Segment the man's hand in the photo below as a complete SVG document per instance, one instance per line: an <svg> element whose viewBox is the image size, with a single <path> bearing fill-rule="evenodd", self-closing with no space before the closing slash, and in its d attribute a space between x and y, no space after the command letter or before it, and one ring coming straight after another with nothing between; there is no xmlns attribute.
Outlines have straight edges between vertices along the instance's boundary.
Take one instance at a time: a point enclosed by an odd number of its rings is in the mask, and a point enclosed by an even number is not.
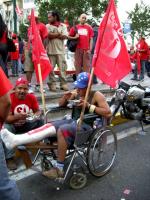
<svg viewBox="0 0 150 200"><path fill-rule="evenodd" d="M64 99L69 100L72 94L69 90L68 92L65 93L63 97Z"/></svg>
<svg viewBox="0 0 150 200"><path fill-rule="evenodd" d="M80 101L77 105L78 107L82 107L84 103L84 100L82 99L80 99ZM90 105L87 101L85 104L85 108L88 108L89 110Z"/></svg>
<svg viewBox="0 0 150 200"><path fill-rule="evenodd" d="M19 120L17 121L22 120L27 120L25 119L29 116L25 113L19 113L21 114L16 114L15 116L16 120Z"/></svg>

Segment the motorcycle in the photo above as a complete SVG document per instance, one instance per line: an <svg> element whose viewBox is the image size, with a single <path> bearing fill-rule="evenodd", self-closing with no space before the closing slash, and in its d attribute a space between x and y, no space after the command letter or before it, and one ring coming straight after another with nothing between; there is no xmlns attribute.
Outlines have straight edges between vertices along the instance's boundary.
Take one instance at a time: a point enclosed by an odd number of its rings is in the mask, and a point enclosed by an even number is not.
<svg viewBox="0 0 150 200"><path fill-rule="evenodd" d="M119 113L120 111L121 116L126 118L129 119L139 120L142 124L143 121L145 124L150 124L150 88L145 88L140 85L141 84L135 85L130 85L124 82L121 82L120 81L119 86L111 100L110 105L110 106L112 113L112 117L114 117L118 111Z"/></svg>

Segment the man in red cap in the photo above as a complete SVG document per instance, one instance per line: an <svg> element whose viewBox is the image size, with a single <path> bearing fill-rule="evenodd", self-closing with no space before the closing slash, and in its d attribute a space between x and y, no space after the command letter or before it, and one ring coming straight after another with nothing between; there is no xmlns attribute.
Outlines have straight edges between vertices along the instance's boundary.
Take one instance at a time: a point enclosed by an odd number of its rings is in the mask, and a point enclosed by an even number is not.
<svg viewBox="0 0 150 200"><path fill-rule="evenodd" d="M18 76L19 71L18 70L18 66L19 52L19 44L17 36L14 32L12 35L12 37L13 41L16 47L16 51L14 52L10 52L10 54L12 65L12 76Z"/></svg>
<svg viewBox="0 0 150 200"><path fill-rule="evenodd" d="M29 94L28 91L28 82L25 78L21 77L22 78L18 78L15 85L14 92L10 94L11 102L11 108L5 122L6 122L4 126L9 130L17 134L19 133L23 133L34 129L39 127L43 125L43 121L40 116L41 116L41 113L37 99L34 95L35 94ZM17 168L13 159L14 151L10 151L6 149L6 159L8 166L9 169L15 169Z"/></svg>

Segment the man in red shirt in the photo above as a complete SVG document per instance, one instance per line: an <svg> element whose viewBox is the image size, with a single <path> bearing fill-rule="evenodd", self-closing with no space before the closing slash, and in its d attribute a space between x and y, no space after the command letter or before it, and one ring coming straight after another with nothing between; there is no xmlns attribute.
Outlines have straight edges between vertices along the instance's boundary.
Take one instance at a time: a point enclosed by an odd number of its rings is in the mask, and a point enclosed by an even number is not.
<svg viewBox="0 0 150 200"><path fill-rule="evenodd" d="M32 36L33 38L31 31L31 27L29 27L28 30L28 43L25 47L25 57L24 70L26 73L26 77L29 83L29 87L31 87L32 73L33 75L34 70L34 66L32 60ZM47 35L48 37L48 32L46 27L45 24L41 23L39 20L37 14L35 17L36 24L39 31L40 37L41 35L41 39L44 45L46 43ZM28 19L30 22L31 17L29 14Z"/></svg>
<svg viewBox="0 0 150 200"><path fill-rule="evenodd" d="M14 52L12 52L10 53L12 65L12 76L18 76L18 66L19 52L19 43L17 37L17 35L15 34L13 34L12 37L14 43L16 47L16 51Z"/></svg>
<svg viewBox="0 0 150 200"><path fill-rule="evenodd" d="M20 200L20 195L17 187L14 181L10 180L9 177L5 160L4 152L2 142L0 136L0 199L3 200ZM1 85L0 92L0 130L1 128L3 123L6 119L9 112L10 107L11 103L10 98L8 93L12 88L12 86L9 81L6 77L4 73L0 67L0 81Z"/></svg>
<svg viewBox="0 0 150 200"><path fill-rule="evenodd" d="M28 82L26 79L22 78L18 78L16 82L15 88L13 93L10 94L11 102L11 108L9 113L6 119L5 128L6 128L14 133L18 134L19 133L23 133L39 127L43 125L43 120L39 117L41 116L41 112L39 109L38 101L34 95L28 93ZM16 167L13 157L14 155L14 151L6 149L6 159L9 169L16 169L17 165ZM34 115L34 120L31 116L33 117Z"/></svg>
<svg viewBox="0 0 150 200"><path fill-rule="evenodd" d="M81 14L80 19L79 17L80 22L77 26L76 24L77 32L77 33L76 35L75 27L72 27L70 30L69 36L68 38L70 39L77 38L77 35L78 33L78 42L77 47L75 53L75 61L76 75L77 75L83 71L88 72L90 72L90 57L92 48L93 38L94 35L92 27L86 23L87 18L86 14Z"/></svg>
<svg viewBox="0 0 150 200"><path fill-rule="evenodd" d="M136 46L137 50L136 48L136 53L138 54L140 61L140 75L138 80L138 72L137 67L138 69L138 58L137 61L134 72L134 77L130 80L133 80L144 81L145 65L148 59L148 44L146 42L144 37L142 35L141 37L140 35L139 40Z"/></svg>

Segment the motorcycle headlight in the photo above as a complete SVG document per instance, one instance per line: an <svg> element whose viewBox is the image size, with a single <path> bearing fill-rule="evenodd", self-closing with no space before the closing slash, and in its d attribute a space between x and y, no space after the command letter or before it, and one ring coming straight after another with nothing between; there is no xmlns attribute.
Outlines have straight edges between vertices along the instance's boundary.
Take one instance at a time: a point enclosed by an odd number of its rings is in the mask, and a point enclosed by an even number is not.
<svg viewBox="0 0 150 200"><path fill-rule="evenodd" d="M126 94L125 90L123 89L119 89L116 91L116 95L117 99L122 100L123 100Z"/></svg>

